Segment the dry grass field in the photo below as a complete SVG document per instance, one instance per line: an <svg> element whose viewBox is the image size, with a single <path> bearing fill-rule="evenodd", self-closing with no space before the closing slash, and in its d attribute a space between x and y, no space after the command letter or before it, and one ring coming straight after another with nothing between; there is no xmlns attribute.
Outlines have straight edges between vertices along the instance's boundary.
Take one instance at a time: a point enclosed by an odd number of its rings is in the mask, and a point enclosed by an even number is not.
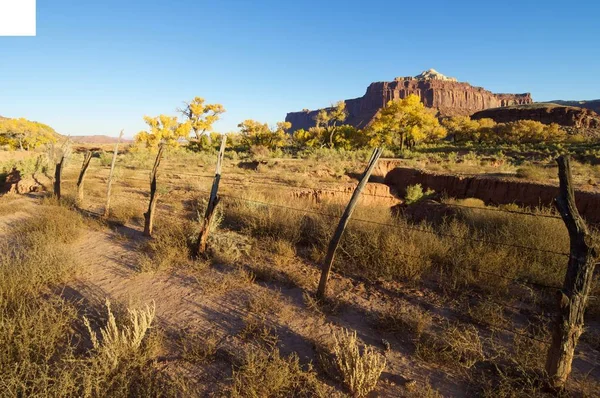
<svg viewBox="0 0 600 398"><path fill-rule="evenodd" d="M555 288L563 284L570 242L563 221L549 209L493 208L477 200L444 198L434 206L417 194L399 213L390 209L400 201L381 184L369 184L339 246L325 300L316 300L315 292L329 241L356 182L351 176L362 171L369 154L360 153L341 159L328 158L245 160L227 154L219 191L221 198L211 229L208 255L194 260L189 255L210 190L216 155L176 151L167 153L159 170L157 215L152 239L141 235L149 196L149 173L154 159L151 153L122 153L118 158L109 218L102 219L111 154L93 158L86 177L84 200L76 203L76 182L83 154L72 155L63 174L62 200L42 194L0 196L0 396L106 396L114 397L153 396L314 397L324 396L455 397L522 397L551 396L544 388L544 367L549 338L549 324L556 309ZM593 397L600 391L600 285L597 274L582 336L564 396Z"/></svg>

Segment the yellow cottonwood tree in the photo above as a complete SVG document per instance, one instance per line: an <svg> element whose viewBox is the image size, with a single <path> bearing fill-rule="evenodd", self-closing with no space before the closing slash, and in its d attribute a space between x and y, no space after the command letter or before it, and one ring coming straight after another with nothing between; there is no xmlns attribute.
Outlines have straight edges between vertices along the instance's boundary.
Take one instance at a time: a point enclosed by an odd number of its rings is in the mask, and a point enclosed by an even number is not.
<svg viewBox="0 0 600 398"><path fill-rule="evenodd" d="M327 109L323 109L319 111L315 118L316 126L318 128L323 129L325 135L329 146L332 149L335 145L335 137L339 132L342 124L347 119L348 113L346 109L346 104L344 101L340 101L333 105Z"/></svg>
<svg viewBox="0 0 600 398"><path fill-rule="evenodd" d="M195 135L195 139L200 141L205 140L207 145L210 145L211 139L210 135L206 134L211 132L214 124L226 110L221 104L205 104L205 100L200 97L195 97L191 102L185 103L185 107L177 110L190 122L191 128Z"/></svg>
<svg viewBox="0 0 600 398"><path fill-rule="evenodd" d="M337 127L336 133L332 138L328 133L326 129L319 127L312 127L307 130L301 129L295 131L292 137L295 145L301 148L322 148L326 146L348 150L361 148L366 146L368 138L361 131L350 125L342 125Z"/></svg>
<svg viewBox="0 0 600 398"><path fill-rule="evenodd" d="M254 120L248 119L239 124L242 145L248 148L255 146L263 146L272 150L285 146L289 140L289 136L286 131L291 128L291 123L287 122L278 122L275 128L270 128L268 124L259 122Z"/></svg>
<svg viewBox="0 0 600 398"><path fill-rule="evenodd" d="M485 141L495 134L494 131L496 124L493 119L485 118L477 120L473 120L468 116L457 116L442 120L443 125L454 137L454 142L475 141Z"/></svg>
<svg viewBox="0 0 600 398"><path fill-rule="evenodd" d="M30 121L23 118L17 119L0 119L0 144L6 144L15 149L27 150L34 149L39 146L44 144L56 142L58 137L56 131L49 126L42 123Z"/></svg>
<svg viewBox="0 0 600 398"><path fill-rule="evenodd" d="M191 130L191 126L190 122L180 123L176 117L161 115L157 117L151 117L145 116L144 119L149 127L148 131L140 131L135 137L136 143L142 144L149 148L157 148L160 143L164 141L167 146L178 146L181 139L188 139Z"/></svg>
<svg viewBox="0 0 600 398"><path fill-rule="evenodd" d="M389 147L396 146L403 150L405 144L411 147L422 141L431 141L444 138L447 133L446 129L442 127L431 109L426 108L421 102L419 97L415 95L410 95L403 99L388 102L385 108L380 109L375 118L367 130L366 133L369 138L369 145L374 146L384 145Z"/></svg>

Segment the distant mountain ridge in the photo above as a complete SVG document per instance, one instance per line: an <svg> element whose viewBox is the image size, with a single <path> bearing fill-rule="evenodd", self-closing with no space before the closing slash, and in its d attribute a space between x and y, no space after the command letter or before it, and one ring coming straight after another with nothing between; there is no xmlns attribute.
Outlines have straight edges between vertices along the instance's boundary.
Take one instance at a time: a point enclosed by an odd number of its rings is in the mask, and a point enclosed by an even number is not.
<svg viewBox="0 0 600 398"><path fill-rule="evenodd" d="M107 144L116 143L118 140L118 138L105 135L91 135L87 136L72 136L68 137L75 143L96 144ZM120 141L126 143L133 142L133 140L124 138Z"/></svg>
<svg viewBox="0 0 600 398"><path fill-rule="evenodd" d="M573 100L556 100L545 102L548 103L553 103L566 106L571 106L589 109L599 114L600 114L600 99L593 100L583 100L579 101Z"/></svg>

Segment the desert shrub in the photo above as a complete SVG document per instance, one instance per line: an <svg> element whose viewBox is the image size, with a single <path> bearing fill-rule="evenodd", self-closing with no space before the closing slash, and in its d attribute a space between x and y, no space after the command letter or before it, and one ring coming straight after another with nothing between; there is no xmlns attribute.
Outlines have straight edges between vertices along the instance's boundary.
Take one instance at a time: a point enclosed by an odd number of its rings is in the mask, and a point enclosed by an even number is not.
<svg viewBox="0 0 600 398"><path fill-rule="evenodd" d="M180 343L180 347L182 351L182 358L188 362L204 364L210 362L215 359L223 339L214 331L210 331L206 333L185 333L181 336Z"/></svg>
<svg viewBox="0 0 600 398"><path fill-rule="evenodd" d="M327 370L332 376L340 381L354 397L364 397L374 390L381 374L385 368L386 362L385 358L368 346L361 347L357 337L356 332L351 332L345 329L343 329L333 334L333 343L329 349L329 353L321 354L320 358L323 368Z"/></svg>
<svg viewBox="0 0 600 398"><path fill-rule="evenodd" d="M112 195L116 198L112 200L109 211L109 221L118 225L125 225L131 222L139 222L143 221L143 215L146 210L144 204L140 201L125 200L118 197L118 190Z"/></svg>
<svg viewBox="0 0 600 398"><path fill-rule="evenodd" d="M167 219L159 219L156 224L156 228L152 239L146 241L142 246L140 258L138 264L138 269L143 272L160 270L175 266L184 265L189 261L189 248L192 240L197 238L195 225L189 221L183 220L176 221Z"/></svg>
<svg viewBox="0 0 600 398"><path fill-rule="evenodd" d="M14 396L79 396L83 397L100 396L122 397L137 396L165 396L174 394L174 383L154 367L156 339L148 336L141 341L151 317L135 311L125 328L117 321L104 328L105 337L91 341L75 305L55 293L61 291L72 270L76 267L76 256L68 247L78 236L82 221L77 212L44 201L36 213L8 231L7 239L0 240L0 347L0 377L1 395ZM123 347L138 347L128 351L128 355L119 355L117 367L108 353L124 352ZM97 348L88 351L86 342ZM89 324L99 324L91 318Z"/></svg>
<svg viewBox="0 0 600 398"><path fill-rule="evenodd" d="M416 348L416 355L422 360L445 364L470 369L477 363L485 359L483 349L483 345L476 328L471 325L463 326L450 324L445 326L440 333L427 333L422 336L418 342Z"/></svg>
<svg viewBox="0 0 600 398"><path fill-rule="evenodd" d="M400 337L409 336L413 341L417 341L432 325L432 316L428 312L423 310L419 307L393 304L386 308L379 316L377 320L377 326L387 331L395 332Z"/></svg>
<svg viewBox="0 0 600 398"><path fill-rule="evenodd" d="M434 191L430 189L424 192L421 184L411 185L406 187L405 202L407 204L413 204L430 196L433 195Z"/></svg>
<svg viewBox="0 0 600 398"><path fill-rule="evenodd" d="M535 166L525 166L517 169L516 173L516 177L523 179L534 181L542 182L544 181L548 181L550 177L547 172L543 169L539 167Z"/></svg>
<svg viewBox="0 0 600 398"><path fill-rule="evenodd" d="M89 333L93 348L100 360L108 366L114 369L118 366L121 359L133 355L139 350L143 340L147 333L151 325L155 315L155 303L151 307L147 305L145 309L128 309L129 319L129 324L118 325L115 317L111 309L110 302L107 298L106 302L107 316L107 322L105 327L100 328L100 337L92 328L89 319L84 316L84 323Z"/></svg>
<svg viewBox="0 0 600 398"><path fill-rule="evenodd" d="M294 353L287 357L281 357L278 349L267 351L254 349L246 351L242 364L234 368L232 377L233 383L230 396L236 397L324 397L328 395L328 389L321 384L318 380L312 366L301 367L298 356Z"/></svg>

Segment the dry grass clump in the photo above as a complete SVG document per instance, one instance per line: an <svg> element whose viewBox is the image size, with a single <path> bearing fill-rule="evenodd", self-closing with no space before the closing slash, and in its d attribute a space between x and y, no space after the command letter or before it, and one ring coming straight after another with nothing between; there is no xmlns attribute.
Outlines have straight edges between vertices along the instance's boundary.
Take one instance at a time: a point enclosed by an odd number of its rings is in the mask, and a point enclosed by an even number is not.
<svg viewBox="0 0 600 398"><path fill-rule="evenodd" d="M158 219L155 233L152 238L144 242L140 251L141 252L138 264L139 270L143 272L163 270L171 267L184 265L189 262L189 248L190 242L193 237L194 227L191 222L183 220L176 222L166 219Z"/></svg>
<svg viewBox="0 0 600 398"><path fill-rule="evenodd" d="M470 369L478 362L485 359L482 342L476 328L471 325L462 326L449 324L444 327L440 333L425 333L417 343L415 352L418 358L427 361L450 365L462 368Z"/></svg>
<svg viewBox="0 0 600 398"><path fill-rule="evenodd" d="M381 313L376 321L376 325L384 330L392 332L396 334L400 337L408 336L415 342L432 326L432 317L430 313L418 307L407 305L402 305L392 304Z"/></svg>
<svg viewBox="0 0 600 398"><path fill-rule="evenodd" d="M129 200L117 199L112 202L109 211L109 221L119 225L126 225L132 222L141 223L144 219L144 213L146 210L142 201L138 200Z"/></svg>
<svg viewBox="0 0 600 398"><path fill-rule="evenodd" d="M220 349L223 339L213 330L203 333L196 332L194 333L184 333L180 339L180 346L182 353L182 358L189 362L203 364L211 362L216 358L218 350Z"/></svg>
<svg viewBox="0 0 600 398"><path fill-rule="evenodd" d="M516 177L519 178L539 182L547 182L553 178L555 178L557 174L555 169L550 169L541 167L539 166L532 165L528 166L521 167L516 170Z"/></svg>
<svg viewBox="0 0 600 398"><path fill-rule="evenodd" d="M84 316L84 323L90 335L91 342L94 349L102 362L106 363L113 368L117 367L121 358L135 355L136 351L140 349L141 344L149 329L155 316L155 303L153 302L152 307L146 305L145 309L128 309L129 319L129 325L123 324L119 326L111 309L109 300L106 300L107 318L106 326L100 329L100 342L98 339L98 335L92 328L89 320Z"/></svg>
<svg viewBox="0 0 600 398"><path fill-rule="evenodd" d="M488 324L497 327L506 326L508 322L504 314L505 307L495 302L483 299L475 304L468 307L468 314L478 323L486 325Z"/></svg>
<svg viewBox="0 0 600 398"><path fill-rule="evenodd" d="M246 397L250 398L261 397L323 397L330 396L330 390L317 379L316 373L310 364L304 367L300 363L298 356L294 353L287 357L282 357L277 349L266 351L258 349L247 349L242 364L233 370L233 385L230 392L230 397Z"/></svg>
<svg viewBox="0 0 600 398"><path fill-rule="evenodd" d="M366 346L361 346L357 337L356 332L351 332L345 329L343 329L333 334L333 343L327 353L321 354L319 358L322 366L333 377L340 381L354 397L364 397L374 390L382 372L385 369L386 363L385 357L370 347Z"/></svg>

